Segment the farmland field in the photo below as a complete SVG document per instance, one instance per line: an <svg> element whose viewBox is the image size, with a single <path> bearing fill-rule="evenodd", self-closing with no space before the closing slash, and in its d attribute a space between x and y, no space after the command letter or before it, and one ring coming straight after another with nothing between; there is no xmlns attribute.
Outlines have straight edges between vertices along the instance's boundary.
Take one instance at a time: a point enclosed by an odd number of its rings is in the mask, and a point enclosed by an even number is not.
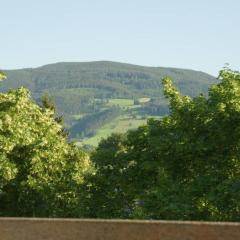
<svg viewBox="0 0 240 240"><path fill-rule="evenodd" d="M129 107L134 105L134 101L131 99L123 99L118 98L114 99L109 99L108 104L107 102L107 106L114 106L125 107Z"/></svg>
<svg viewBox="0 0 240 240"><path fill-rule="evenodd" d="M140 126L145 124L147 121L147 119L133 119L125 115L123 115L106 124L101 128L98 130L96 135L92 137L87 139L83 139L82 144L92 145L93 146L97 146L97 145L102 138L105 138L109 136L110 134L115 133L123 133L127 131L127 130L134 129Z"/></svg>

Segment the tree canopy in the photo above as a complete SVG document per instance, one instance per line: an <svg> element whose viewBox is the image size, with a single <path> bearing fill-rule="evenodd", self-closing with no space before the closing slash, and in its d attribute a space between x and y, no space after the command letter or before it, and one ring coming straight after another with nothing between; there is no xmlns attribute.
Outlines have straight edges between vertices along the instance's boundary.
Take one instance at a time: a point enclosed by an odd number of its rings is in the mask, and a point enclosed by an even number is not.
<svg viewBox="0 0 240 240"><path fill-rule="evenodd" d="M4 80L5 78L6 80L6 75L1 71L0 72L0 81Z"/></svg>
<svg viewBox="0 0 240 240"><path fill-rule="evenodd" d="M27 89L21 88L4 93L0 93L0 216L7 216L80 217L158 219L226 221L240 221L240 73L226 68L220 71L218 84L214 85L209 89L208 96L200 95L196 97L183 96L175 87L169 77L163 79L164 93L170 104L170 113L159 120L150 119L147 124L124 134L114 134L107 138L102 140L97 148L91 155L91 161L88 156L68 141L59 120L54 113L55 108L50 99L44 96L42 107L33 102ZM1 78L6 78L2 73Z"/></svg>
<svg viewBox="0 0 240 240"><path fill-rule="evenodd" d="M220 83L210 88L208 98L201 95L193 98L181 95L174 86L170 78L163 79L164 93L170 103L170 114L159 120L149 120L147 125L119 136L114 135L102 141L91 157L96 167L96 174L89 178L88 189L89 195L87 200L90 207L86 209L86 214L91 217L108 217L158 219L240 221L240 73L224 68L219 75Z"/></svg>
<svg viewBox="0 0 240 240"><path fill-rule="evenodd" d="M62 130L62 126L54 118L54 109L50 107L41 107L32 101L28 90L24 88L20 88L6 93L0 93L0 215L5 216L50 216L54 217L59 216L78 216L78 206L80 201L78 191L83 181L84 174L91 169L90 162L87 156L83 152L67 142L65 135Z"/></svg>

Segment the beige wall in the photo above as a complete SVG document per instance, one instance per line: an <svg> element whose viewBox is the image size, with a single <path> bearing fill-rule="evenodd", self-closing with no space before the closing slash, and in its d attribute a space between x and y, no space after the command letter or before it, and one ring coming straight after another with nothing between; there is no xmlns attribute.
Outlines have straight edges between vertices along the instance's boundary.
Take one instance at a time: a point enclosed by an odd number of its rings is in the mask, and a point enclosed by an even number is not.
<svg viewBox="0 0 240 240"><path fill-rule="evenodd" d="M92 220L70 219L32 219L0 218L0 240L86 240L158 240L221 240L240 240L240 223L218 223L184 222L147 221L129 221L107 220Z"/></svg>

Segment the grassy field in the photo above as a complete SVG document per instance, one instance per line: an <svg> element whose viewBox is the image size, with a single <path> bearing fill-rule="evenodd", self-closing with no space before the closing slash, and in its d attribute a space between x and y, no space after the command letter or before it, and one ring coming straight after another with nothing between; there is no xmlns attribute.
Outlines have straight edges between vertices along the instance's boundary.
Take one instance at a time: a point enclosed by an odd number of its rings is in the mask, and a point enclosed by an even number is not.
<svg viewBox="0 0 240 240"><path fill-rule="evenodd" d="M143 104L149 102L151 99L147 97L143 97L145 98L140 98L138 99L139 103Z"/></svg>
<svg viewBox="0 0 240 240"><path fill-rule="evenodd" d="M135 129L140 126L146 124L147 120L145 119L132 119L131 117L124 115L122 115L111 122L105 125L97 131L97 134L93 137L86 139L81 142L81 144L89 144L87 145L97 146L100 140L107 137L113 133L123 133L131 129Z"/></svg>
<svg viewBox="0 0 240 240"><path fill-rule="evenodd" d="M85 116L87 114L74 114L76 115L72 115L72 117L74 120L78 120Z"/></svg>
<svg viewBox="0 0 240 240"><path fill-rule="evenodd" d="M106 105L110 107L113 106L126 107L130 107L134 105L134 100L130 99L122 99L117 98L113 99L109 99L108 103Z"/></svg>
<svg viewBox="0 0 240 240"><path fill-rule="evenodd" d="M144 125L147 123L147 119L152 118L160 118L157 116L153 116L142 114L139 110L143 105L151 100L150 98L144 97L138 99L138 104L134 105L134 100L127 98L129 99L112 98L114 99L106 99L106 102L101 108L102 111L109 109L114 106L119 106L122 110L122 114L117 117L113 120L103 125L102 127L98 128L96 133L93 137L81 139L71 139L77 142L76 144L80 146L85 145L97 146L101 139L109 136L113 133L124 133L131 129L135 129L142 125ZM76 114L71 116L75 121L81 118L87 114Z"/></svg>

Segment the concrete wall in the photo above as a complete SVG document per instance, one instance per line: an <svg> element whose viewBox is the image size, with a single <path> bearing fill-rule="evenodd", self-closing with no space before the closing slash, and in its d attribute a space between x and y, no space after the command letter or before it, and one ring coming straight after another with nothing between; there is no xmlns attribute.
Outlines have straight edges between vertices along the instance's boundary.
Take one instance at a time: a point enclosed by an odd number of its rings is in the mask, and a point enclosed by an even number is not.
<svg viewBox="0 0 240 240"><path fill-rule="evenodd" d="M224 223L178 222L156 221L129 221L109 220L65 219L36 219L0 218L0 240L240 240L240 223Z"/></svg>

